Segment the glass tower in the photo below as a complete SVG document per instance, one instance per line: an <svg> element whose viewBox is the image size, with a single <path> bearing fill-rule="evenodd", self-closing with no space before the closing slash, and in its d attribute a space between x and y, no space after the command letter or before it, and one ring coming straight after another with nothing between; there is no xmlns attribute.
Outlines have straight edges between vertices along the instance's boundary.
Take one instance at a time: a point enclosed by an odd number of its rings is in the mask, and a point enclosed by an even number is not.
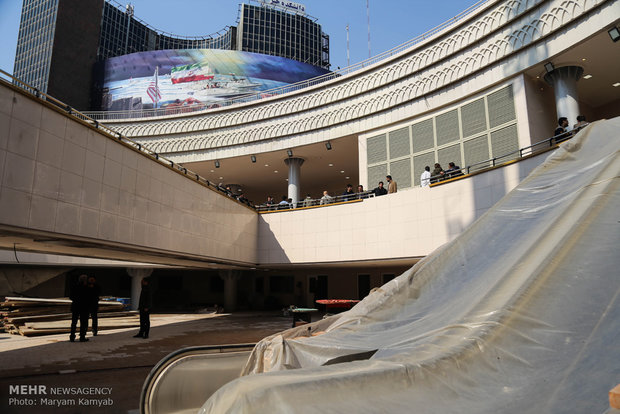
<svg viewBox="0 0 620 414"><path fill-rule="evenodd" d="M14 68L14 76L45 93L47 92L54 37L59 0L24 0L22 10Z"/></svg>

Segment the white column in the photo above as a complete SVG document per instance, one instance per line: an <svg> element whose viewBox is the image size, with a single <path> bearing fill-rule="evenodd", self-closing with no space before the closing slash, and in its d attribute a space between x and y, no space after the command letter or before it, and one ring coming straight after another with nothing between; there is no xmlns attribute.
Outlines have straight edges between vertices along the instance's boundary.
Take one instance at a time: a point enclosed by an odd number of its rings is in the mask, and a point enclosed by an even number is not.
<svg viewBox="0 0 620 414"><path fill-rule="evenodd" d="M226 312L231 312L236 310L237 304L237 283L241 275L240 271L236 270L220 270L219 275L224 281L224 287L225 299L224 308Z"/></svg>
<svg viewBox="0 0 620 414"><path fill-rule="evenodd" d="M290 157L284 160L289 169L288 180L288 198L292 199L293 205L295 207L300 198L300 169L305 159L294 157Z"/></svg>
<svg viewBox="0 0 620 414"><path fill-rule="evenodd" d="M576 121L576 117L580 114L578 101L577 82L581 77L583 73L583 68L576 66L565 66L556 68L544 76L544 80L553 87L555 96L556 103L557 117L567 117L571 127Z"/></svg>
<svg viewBox="0 0 620 414"><path fill-rule="evenodd" d="M141 282L143 278L148 277L153 273L153 269L145 268L127 268L126 270L128 274L132 277L131 290L131 310L138 310L138 304L141 291Z"/></svg>

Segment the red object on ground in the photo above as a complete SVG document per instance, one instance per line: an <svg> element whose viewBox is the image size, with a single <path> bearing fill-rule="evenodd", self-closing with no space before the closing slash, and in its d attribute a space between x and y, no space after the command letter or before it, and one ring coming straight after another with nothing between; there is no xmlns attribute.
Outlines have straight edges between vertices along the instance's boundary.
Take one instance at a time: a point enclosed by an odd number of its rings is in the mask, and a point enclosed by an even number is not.
<svg viewBox="0 0 620 414"><path fill-rule="evenodd" d="M352 307L361 300L338 299L321 299L314 302L324 305L329 308L350 308Z"/></svg>

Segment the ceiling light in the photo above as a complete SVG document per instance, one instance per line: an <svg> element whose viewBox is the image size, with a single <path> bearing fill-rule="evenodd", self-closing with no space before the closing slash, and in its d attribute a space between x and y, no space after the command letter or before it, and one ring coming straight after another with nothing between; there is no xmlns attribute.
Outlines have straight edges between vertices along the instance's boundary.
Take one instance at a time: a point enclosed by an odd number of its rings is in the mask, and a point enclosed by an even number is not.
<svg viewBox="0 0 620 414"><path fill-rule="evenodd" d="M331 163L327 165L330 167L333 167L335 165Z"/></svg>
<svg viewBox="0 0 620 414"><path fill-rule="evenodd" d="M620 82L618 82L611 85L614 87L619 87L620 86Z"/></svg>
<svg viewBox="0 0 620 414"><path fill-rule="evenodd" d="M585 58L580 59L583 61L584 61L588 60Z"/></svg>
<svg viewBox="0 0 620 414"><path fill-rule="evenodd" d="M342 174L344 174L344 171L342 170L339 172Z"/></svg>
<svg viewBox="0 0 620 414"><path fill-rule="evenodd" d="M219 177L220 180L224 179L222 178L224 177Z"/></svg>
<svg viewBox="0 0 620 414"><path fill-rule="evenodd" d="M252 163L256 163L256 159L257 160L255 155L251 155L251 161Z"/></svg>
<svg viewBox="0 0 620 414"><path fill-rule="evenodd" d="M278 173L278 170L274 170L274 173Z"/></svg>
<svg viewBox="0 0 620 414"><path fill-rule="evenodd" d="M215 172L213 171L215 170L210 170L211 173Z"/></svg>
<svg viewBox="0 0 620 414"><path fill-rule="evenodd" d="M553 71L554 69L554 65L550 62L549 62L545 64L544 65L545 70L549 73Z"/></svg>
<svg viewBox="0 0 620 414"><path fill-rule="evenodd" d="M350 179L350 177L348 176L346 176L345 179Z"/></svg>
<svg viewBox="0 0 620 414"><path fill-rule="evenodd" d="M266 167L267 167L270 165L268 164L263 165Z"/></svg>
<svg viewBox="0 0 620 414"><path fill-rule="evenodd" d="M588 74L584 76L583 75L583 79L588 79L592 78L592 75L590 74Z"/></svg>
<svg viewBox="0 0 620 414"><path fill-rule="evenodd" d="M616 27L614 27L607 32L612 40L612 41L617 42L619 39L620 41L620 30Z"/></svg>

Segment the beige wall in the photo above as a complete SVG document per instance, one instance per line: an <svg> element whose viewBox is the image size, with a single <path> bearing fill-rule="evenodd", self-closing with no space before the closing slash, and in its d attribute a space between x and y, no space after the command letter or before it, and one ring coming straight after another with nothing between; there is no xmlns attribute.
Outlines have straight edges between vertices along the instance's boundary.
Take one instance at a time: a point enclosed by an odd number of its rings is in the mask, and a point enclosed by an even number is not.
<svg viewBox="0 0 620 414"><path fill-rule="evenodd" d="M65 238L82 238L114 244L151 248L166 252L252 264L256 262L257 217L255 212L175 171L166 166L72 118L26 96L2 83L0 89L0 224L12 229L24 228L41 231Z"/></svg>
<svg viewBox="0 0 620 414"><path fill-rule="evenodd" d="M363 202L287 212L260 214L259 231L258 257L261 264L332 262L404 258L425 256L444 243L453 239L511 190L534 168L542 162L548 154L542 154L505 167L493 170L465 179L430 188L412 188L389 195L364 200Z"/></svg>

